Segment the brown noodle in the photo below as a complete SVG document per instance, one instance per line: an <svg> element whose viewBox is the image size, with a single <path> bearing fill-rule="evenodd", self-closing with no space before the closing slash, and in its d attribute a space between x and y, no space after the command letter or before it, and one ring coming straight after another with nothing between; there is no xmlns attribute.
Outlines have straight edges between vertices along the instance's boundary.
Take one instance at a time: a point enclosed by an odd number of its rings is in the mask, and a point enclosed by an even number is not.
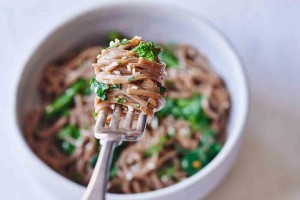
<svg viewBox="0 0 300 200"><path fill-rule="evenodd" d="M180 156L176 150L178 145L187 150L195 150L202 136L198 131L192 130L186 121L168 116L162 119L154 118L144 134L144 138L139 142L125 145L115 164L118 169L117 174L110 180L109 187L110 192L127 193L145 192L169 186L189 176L180 166ZM74 98L74 103L70 109L70 114L54 120L46 120L43 116L43 107L30 111L24 122L24 133L29 145L38 156L50 166L61 174L81 184L86 185L90 179L93 169L90 164L91 159L99 152L99 145L93 134L94 119L91 113L94 111L93 104L95 98L94 94L87 96L77 94ZM229 95L222 81L211 68L206 58L193 48L186 45L175 45L175 53L181 65L177 68L171 68L167 70L169 76L167 82L171 81L172 85L167 85L169 98L191 98L196 91L207 97L201 101L204 111L211 121L210 128L218 134L219 139L223 137L226 127L230 105ZM158 62L155 69L148 67L148 61L136 57L130 50L133 44L129 43L128 46L107 50L102 50L102 54L94 66L98 80L104 81L108 84L122 83L122 89L109 94L107 103L114 103L114 97L122 95L122 98L126 98L126 106L134 106L137 102L141 104L140 110L146 113L150 113L146 105L148 99L154 99L151 109L158 108L162 99L157 87L157 83L161 83L159 77L152 75L157 68L162 73L163 66ZM93 68L89 66L96 61L96 57L100 52L99 47L92 47L84 50L76 56L66 60L61 64L51 64L47 66L42 74L39 84L41 97L44 104L51 102L63 92L67 87L80 78L89 78L93 76ZM58 146L55 139L60 129L67 124L75 124L79 127L81 136L79 140L69 140L77 149L70 155L64 154ZM160 152L150 156L145 156L145 151L149 148L160 143L162 137L169 137ZM171 164L174 169L174 174L170 177L158 175L159 170ZM135 68L135 76L140 78L133 82L128 81L128 77L133 75ZM96 103L98 111L108 105ZM110 60L113 58L116 63L120 61L122 65L114 66ZM116 51L117 56L111 57L111 53ZM144 90L154 92L146 94ZM130 65L130 71L126 68ZM171 138L169 132L173 134ZM126 57L123 61L122 57Z"/></svg>
<svg viewBox="0 0 300 200"><path fill-rule="evenodd" d="M164 85L164 80L166 76L165 65L158 58L153 61L138 56L134 49L136 47L142 42L141 38L137 36L130 40L129 40L124 44L120 44L120 40L116 39L113 46L107 49L103 49L97 57L98 58L97 63L93 64L94 69L97 81L107 84L110 88L114 84L119 84L119 89L108 90L106 94L108 99L102 100L97 96L95 100L95 111L97 114L103 110L114 104L119 104L123 105L123 110L125 113L129 111L141 111L148 115L152 116L153 113L161 109L165 103L163 96L160 92L160 86Z"/></svg>

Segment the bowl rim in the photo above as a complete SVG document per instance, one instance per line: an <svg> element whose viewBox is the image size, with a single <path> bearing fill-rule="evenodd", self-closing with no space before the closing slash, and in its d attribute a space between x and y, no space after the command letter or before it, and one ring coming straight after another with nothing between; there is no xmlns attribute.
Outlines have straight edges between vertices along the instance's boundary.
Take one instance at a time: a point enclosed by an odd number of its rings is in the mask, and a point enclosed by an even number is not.
<svg viewBox="0 0 300 200"><path fill-rule="evenodd" d="M224 41L233 54L238 64L237 70L239 71L240 87L244 89L241 90L242 100L244 108L238 119L234 120L236 128L234 134L226 140L222 149L206 166L194 175L168 187L148 192L132 194L120 194L108 193L108 196L126 199L156 198L182 190L194 184L199 180L213 172L217 166L218 166L226 159L227 155L231 152L238 140L243 134L244 127L247 121L249 106L249 88L246 73L239 55L230 41L224 33L211 22L205 18L187 10L180 9L176 6L171 6L163 3L158 6L154 3L132 1L136 4L133 6L145 6L166 11L170 14L175 13L179 13L188 20L193 21L198 25L200 24L205 26L211 31L215 33L217 37ZM34 55L34 53L41 45L45 41L53 34L60 29L63 29L66 25L94 12L108 9L112 9L116 6L127 7L132 6L128 1L126 2L110 2L99 5L94 8L87 8L76 13L67 18L60 21L55 25L51 27L51 31L48 31L40 37L36 39L31 45L28 52L23 55L18 64L19 70L14 87L13 107L14 123L14 132L18 132L17 137L19 141L26 148L23 148L26 152L37 165L45 169L59 180L64 182L74 188L83 189L84 186L74 182L60 174L49 166L36 155L29 146L24 137L21 127L22 125L18 123L17 110L17 98L19 91L19 86L21 83L21 78L25 70L25 67Z"/></svg>

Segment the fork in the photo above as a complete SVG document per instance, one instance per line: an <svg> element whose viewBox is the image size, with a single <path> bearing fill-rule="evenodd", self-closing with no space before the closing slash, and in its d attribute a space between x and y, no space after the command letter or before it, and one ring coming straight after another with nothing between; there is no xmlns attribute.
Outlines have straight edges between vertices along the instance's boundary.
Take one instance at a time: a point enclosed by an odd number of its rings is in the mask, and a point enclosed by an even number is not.
<svg viewBox="0 0 300 200"><path fill-rule="evenodd" d="M92 176L85 192L83 195L82 200L105 200L105 195L106 193L110 167L114 148L122 143L122 141L138 141L142 136L145 129L146 123L147 115L140 113L135 128L132 128L133 124L133 117L134 113L128 109L122 127L120 124L122 109L122 105L115 104L113 112L111 121L108 127L105 127L106 120L108 115L109 108L102 111L97 118L95 127L94 132L94 136L98 139L100 139L101 148L98 159L93 172Z"/></svg>

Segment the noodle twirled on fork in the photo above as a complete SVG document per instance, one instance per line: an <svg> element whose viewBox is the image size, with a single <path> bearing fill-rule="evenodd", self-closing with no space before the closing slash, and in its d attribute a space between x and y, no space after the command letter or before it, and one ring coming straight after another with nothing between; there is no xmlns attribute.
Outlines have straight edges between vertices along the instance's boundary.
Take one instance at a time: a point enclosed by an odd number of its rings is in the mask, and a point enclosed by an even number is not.
<svg viewBox="0 0 300 200"><path fill-rule="evenodd" d="M134 37L133 39L129 40L124 39L121 41L117 39L113 42L111 42L110 47L102 50L98 57L97 63L92 64L97 78L91 80L91 90L97 94L95 101L95 112L98 113L114 104L120 104L124 106L123 112L127 112L127 109L133 111L134 109L136 114L142 112L150 116L155 112L161 109L165 103L165 101L163 97L165 93L164 83L163 81L166 75L165 64L161 62L158 57L161 48L155 47L153 43L142 41L140 37Z"/></svg>
<svg viewBox="0 0 300 200"><path fill-rule="evenodd" d="M152 77L150 72L162 69L150 66L150 62L159 67L160 61L155 59L158 50L150 44L146 45L138 38L129 41L121 40L112 42L108 50L103 46L84 46L78 50L71 50L46 66L37 84L41 104L36 107L31 108L24 118L23 133L30 147L45 163L62 175L82 185L87 185L96 163L101 146L95 138L93 133L95 121L95 116L93 102L98 95L98 112L110 102L117 102L123 105L131 105L136 113L143 112L142 105L138 108L133 106L138 102L130 96L135 96L147 103L151 97L158 103L157 97L148 95L163 95L164 90L161 86L160 80ZM221 77L214 71L206 57L193 47L188 45L171 43L169 44L161 44L160 60L166 64L168 76L164 83L168 93L165 107L155 114L151 123L147 126L143 139L136 143L124 143L116 148L111 170L108 191L114 193L135 193L151 191L166 187L192 176L208 164L218 153L222 148L224 141L231 104L229 93ZM89 81L94 75L94 71L91 65L96 62L94 68L99 75L102 71L101 79L93 80L93 91L98 94L91 93ZM124 66L118 66L106 61L109 56L113 57L115 62ZM141 49L148 49L155 50L148 54L142 54ZM147 78L137 80L137 74L147 74ZM102 48L104 55L99 56L98 63L96 57L100 52ZM150 102L147 108L154 111L154 107ZM109 75L115 77L112 82L108 80ZM142 89L153 92L142 93ZM142 43L138 50L133 50ZM134 76L133 80L125 78ZM121 80L126 82L115 82Z"/></svg>

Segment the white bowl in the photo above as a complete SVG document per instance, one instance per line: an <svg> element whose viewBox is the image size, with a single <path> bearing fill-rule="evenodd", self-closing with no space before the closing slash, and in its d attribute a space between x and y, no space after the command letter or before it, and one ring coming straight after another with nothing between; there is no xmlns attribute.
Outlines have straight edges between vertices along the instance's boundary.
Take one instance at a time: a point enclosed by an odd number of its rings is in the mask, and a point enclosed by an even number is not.
<svg viewBox="0 0 300 200"><path fill-rule="evenodd" d="M39 103L37 96L36 84L38 76L44 65L75 46L100 39L106 33L111 30L118 30L130 36L138 35L150 41L187 43L196 47L208 57L213 67L224 80L230 92L232 104L225 145L221 151L209 164L196 174L189 178L169 187L151 192L136 194L108 194L108 200L152 200L156 199L175 200L187 199L191 200L203 198L221 182L233 164L239 150L243 128L246 120L248 107L248 94L247 85L243 69L236 53L228 42L220 32L205 20L182 11L167 7L154 4L134 3L136 4L118 3L101 7L84 13L73 18L60 26L42 40L23 64L18 86L16 90L16 128L17 134L15 139L26 164L33 172L32 176L36 177L42 185L59 199L79 199L83 193L84 187L65 178L50 168L33 153L25 141L20 128L26 112L35 105Z"/></svg>

